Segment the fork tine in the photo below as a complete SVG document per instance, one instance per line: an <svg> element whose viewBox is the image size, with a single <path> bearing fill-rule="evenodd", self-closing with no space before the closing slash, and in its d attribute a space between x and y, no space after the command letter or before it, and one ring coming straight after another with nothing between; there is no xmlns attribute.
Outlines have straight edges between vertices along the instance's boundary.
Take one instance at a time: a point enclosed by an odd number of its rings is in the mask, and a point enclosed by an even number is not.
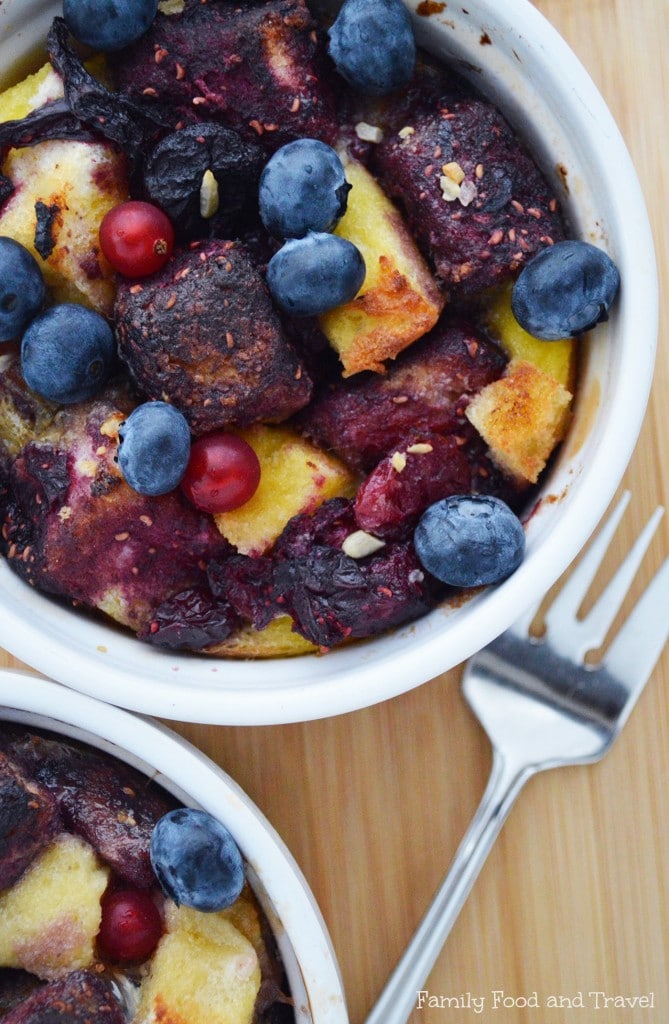
<svg viewBox="0 0 669 1024"><path fill-rule="evenodd" d="M669 616L666 611L669 600L669 558L667 558L636 605L612 643L603 661L604 667L630 689L630 696L617 728L622 727L651 673L669 637Z"/></svg>
<svg viewBox="0 0 669 1024"><path fill-rule="evenodd" d="M620 609L664 512L664 508L658 507L637 539L630 551L588 615L579 625L582 631L584 647L581 653L598 648L603 644L616 615Z"/></svg>
<svg viewBox="0 0 669 1024"><path fill-rule="evenodd" d="M630 499L630 492L626 491L604 525L596 539L553 601L543 617L548 630L554 631L556 638L560 635L561 630L566 623L573 631L574 620L579 609L603 560Z"/></svg>

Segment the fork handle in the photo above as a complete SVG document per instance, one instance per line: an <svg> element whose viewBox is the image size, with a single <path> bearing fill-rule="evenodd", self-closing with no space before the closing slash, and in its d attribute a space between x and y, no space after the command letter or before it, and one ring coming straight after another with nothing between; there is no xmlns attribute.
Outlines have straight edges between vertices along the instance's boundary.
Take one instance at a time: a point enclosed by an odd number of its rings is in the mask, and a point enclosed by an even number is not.
<svg viewBox="0 0 669 1024"><path fill-rule="evenodd" d="M495 749L489 779L478 808L457 850L450 868L431 904L366 1020L366 1024L405 1024L417 1004L419 993L425 990L425 985L454 923L517 796L524 784L535 772L536 768L514 763Z"/></svg>

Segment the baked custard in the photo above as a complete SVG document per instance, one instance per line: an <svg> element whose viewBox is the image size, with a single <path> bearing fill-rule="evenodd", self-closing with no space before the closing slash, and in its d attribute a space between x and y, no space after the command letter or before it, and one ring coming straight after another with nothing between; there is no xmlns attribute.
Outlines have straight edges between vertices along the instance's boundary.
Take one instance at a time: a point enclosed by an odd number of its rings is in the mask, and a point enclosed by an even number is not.
<svg viewBox="0 0 669 1024"><path fill-rule="evenodd" d="M151 1024L156 1021L190 1024L280 1024L294 1019L282 965L269 926L244 875L243 862L231 836L216 820L199 810L177 807L175 801L152 781L119 760L77 742L4 723L0 725L0 1018L8 1024L98 1024Z"/></svg>
<svg viewBox="0 0 669 1024"><path fill-rule="evenodd" d="M2 545L9 565L31 585L81 608L97 610L156 646L233 657L276 657L318 652L410 622L465 587L505 578L523 558L518 519L568 425L576 376L574 339L543 341L520 326L512 294L534 257L568 243L557 196L503 115L450 68L411 48L400 0L348 0L333 23L299 0L226 3L167 0L138 39L83 64L65 21L56 17L47 42L48 64L0 96L1 233L31 253L47 288L46 308L19 331L7 330L0 369L0 427L3 443ZM383 36L383 14L404 26L385 55L370 40L370 25ZM95 314L89 325L67 330L73 307ZM590 322L569 320L571 336L605 316L612 292ZM82 401L94 368L106 378ZM100 320L113 331L117 355L109 353ZM369 61L355 51L355 38L367 40Z"/></svg>

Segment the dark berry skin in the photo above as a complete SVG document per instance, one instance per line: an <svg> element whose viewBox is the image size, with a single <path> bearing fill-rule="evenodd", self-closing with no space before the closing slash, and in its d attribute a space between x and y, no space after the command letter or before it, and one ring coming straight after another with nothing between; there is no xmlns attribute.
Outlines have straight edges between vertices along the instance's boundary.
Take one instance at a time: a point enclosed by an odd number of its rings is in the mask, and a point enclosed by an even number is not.
<svg viewBox="0 0 669 1024"><path fill-rule="evenodd" d="M329 32L329 52L339 72L351 85L370 95L386 95L407 84L415 68L416 48L410 18L401 0L346 0Z"/></svg>
<svg viewBox="0 0 669 1024"><path fill-rule="evenodd" d="M170 812L158 821L152 834L150 853L155 874L165 894L178 905L183 905L205 912L214 912L230 906L237 900L244 886L245 874L241 854L230 832L216 819L206 812L190 808L181 808Z"/></svg>
<svg viewBox="0 0 669 1024"><path fill-rule="evenodd" d="M106 320L96 312L76 304L64 303L50 308L32 321L23 336L21 348L21 366L26 385L42 397L57 404L72 404L92 398L100 391L111 373L116 357L116 348L113 333Z"/></svg>
<svg viewBox="0 0 669 1024"><path fill-rule="evenodd" d="M282 310L295 316L316 316L353 299L362 285L365 275L365 263L360 251L349 241L338 236L325 233L311 233L303 238L290 240L271 258L267 272L267 282L273 299Z"/></svg>
<svg viewBox="0 0 669 1024"><path fill-rule="evenodd" d="M257 200L258 184L265 157L263 150L252 141L243 139L234 131L212 122L187 126L162 138L147 158L144 168L144 186L150 200L164 210L172 220L178 238L182 240L207 237L234 238L245 225L257 219ZM204 174L210 170L218 185L218 209L210 218L201 216L200 193Z"/></svg>
<svg viewBox="0 0 669 1024"><path fill-rule="evenodd" d="M453 494L468 492L472 489L473 467L464 448L455 437L426 433L407 438L393 453L382 460L360 486L355 501L355 518L360 528L378 537L396 540L405 539L410 535L421 513L437 500ZM396 462L398 454L402 460L397 471Z"/></svg>
<svg viewBox="0 0 669 1024"><path fill-rule="evenodd" d="M138 635L140 639L147 641L156 646L177 650L201 650L211 645L225 641L239 624L237 614L226 601L214 599L210 591L204 586L185 590L163 601L154 611L150 621Z"/></svg>
<svg viewBox="0 0 669 1024"><path fill-rule="evenodd" d="M426 570L438 579L451 586L468 588L497 583L511 575L522 561L525 545L525 535L519 519L501 499L490 496L464 494L446 498L431 505L422 516L414 533L414 545L419 559Z"/></svg>
<svg viewBox="0 0 669 1024"><path fill-rule="evenodd" d="M512 310L519 324L532 335L545 340L559 340L591 329L608 318L608 311L619 289L620 277L615 263L604 251L586 242L575 240L566 240L543 250L534 257L520 273L512 291Z"/></svg>
<svg viewBox="0 0 669 1024"><path fill-rule="evenodd" d="M118 462L128 485L141 494L150 495L166 494L174 489L182 479L187 467L190 454L190 429L184 416L173 406L164 402L147 402L137 407L123 423L119 429L119 441Z"/></svg>
<svg viewBox="0 0 669 1024"><path fill-rule="evenodd" d="M319 140L304 138L287 144L276 152L265 167L260 180L259 198L261 219L268 232L278 238L301 238L309 232L327 232L332 230L346 211L348 192L351 186L347 183L342 163L334 149Z"/></svg>
<svg viewBox="0 0 669 1024"><path fill-rule="evenodd" d="M63 0L63 17L68 27L76 39L96 49L110 51L121 49L136 40L147 31L156 15L158 7L158 0Z"/></svg>
<svg viewBox="0 0 669 1024"><path fill-rule="evenodd" d="M39 312L43 304L46 291L43 276L36 261L30 252L12 238L0 237L0 342L8 341L20 335Z"/></svg>

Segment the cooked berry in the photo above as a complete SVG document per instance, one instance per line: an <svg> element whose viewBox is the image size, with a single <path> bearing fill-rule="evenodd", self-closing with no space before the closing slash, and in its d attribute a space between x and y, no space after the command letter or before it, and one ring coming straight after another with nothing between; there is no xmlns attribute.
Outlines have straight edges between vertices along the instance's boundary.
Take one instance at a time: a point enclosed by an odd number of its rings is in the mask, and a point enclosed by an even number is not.
<svg viewBox="0 0 669 1024"><path fill-rule="evenodd" d="M454 587L473 587L500 582L514 572L522 561L525 545L525 535L520 521L505 503L497 497L465 494L450 497L435 503L423 514L414 534L415 549L422 564L434 577Z"/></svg>
<svg viewBox="0 0 669 1024"><path fill-rule="evenodd" d="M300 424L304 433L322 447L335 452L356 470L369 471L413 432L449 433L463 430L463 410L469 397L502 375L507 360L502 351L464 319L455 318L450 314L442 317L434 329L403 352L389 366L386 374L363 372L346 379L332 377L300 417Z"/></svg>
<svg viewBox="0 0 669 1024"><path fill-rule="evenodd" d="M346 0L329 32L329 52L340 74L351 84L366 93L374 95L385 95L407 84L413 72L416 58L416 47L409 15L401 0Z"/></svg>
<svg viewBox="0 0 669 1024"><path fill-rule="evenodd" d="M304 513L294 516L286 525L275 545L273 551L274 557L284 559L298 557L308 554L313 547L319 546L340 548L348 535L357 529L353 508L353 500L346 498L334 498L326 501L312 513Z"/></svg>
<svg viewBox="0 0 669 1024"><path fill-rule="evenodd" d="M213 561L209 564L207 572L210 588L215 595L228 601L238 615L252 623L254 628L261 631L280 611L273 594L273 560L269 557L253 557L237 554L221 562Z"/></svg>
<svg viewBox="0 0 669 1024"><path fill-rule="evenodd" d="M101 905L102 911L100 927L97 940L102 955L113 962L124 964L142 962L152 955L162 934L162 920L156 904L148 891L134 889L116 891L104 896Z"/></svg>
<svg viewBox="0 0 669 1024"><path fill-rule="evenodd" d="M37 262L30 252L12 238L0 237L0 342L8 341L20 335L41 309L46 293L45 283Z"/></svg>
<svg viewBox="0 0 669 1024"><path fill-rule="evenodd" d="M365 275L365 263L360 251L350 242L335 235L324 233L312 233L303 238L289 240L272 258L268 266L267 281L273 298L282 310L296 316L315 316L352 300L362 286Z"/></svg>
<svg viewBox="0 0 669 1024"><path fill-rule="evenodd" d="M100 224L99 239L104 256L115 270L127 277L142 278L157 272L164 266L172 253L174 245L174 230L168 217L162 210L149 203L131 200L110 209Z"/></svg>
<svg viewBox="0 0 669 1024"><path fill-rule="evenodd" d="M168 813L156 824L151 841L151 859L155 873L164 892L178 905L182 904L206 912L218 911L232 905L240 895L245 881L244 867L240 851L228 829L210 814L197 809L181 808Z"/></svg>
<svg viewBox="0 0 669 1024"><path fill-rule="evenodd" d="M116 350L113 333L106 320L96 312L77 304L65 303L50 308L32 321L22 337L21 360L22 372L27 385L44 399L60 404L73 404L93 397L104 385L114 365Z"/></svg>
<svg viewBox="0 0 669 1024"><path fill-rule="evenodd" d="M235 435L221 432L204 436L194 442L185 474L181 482L183 492L196 507L206 512L217 513L232 511L249 501L258 488L261 474L260 462L253 448L242 438Z"/></svg>
<svg viewBox="0 0 669 1024"><path fill-rule="evenodd" d="M179 650L201 650L211 645L226 640L239 624L236 613L227 602L213 599L211 592L203 587L187 589L162 602L154 611L150 620L138 636L156 646Z"/></svg>
<svg viewBox="0 0 669 1024"><path fill-rule="evenodd" d="M154 19L158 8L158 0L63 0L63 18L76 39L98 50L118 50L128 45L146 32Z"/></svg>
<svg viewBox="0 0 669 1024"><path fill-rule="evenodd" d="M259 192L260 214L265 228L276 238L301 238L309 232L327 232L333 229L346 210L348 192L351 186L346 181L344 168L338 155L331 147L315 139L299 139L284 146L273 155L262 173Z"/></svg>
<svg viewBox="0 0 669 1024"><path fill-rule="evenodd" d="M140 494L153 495L165 494L177 487L186 470L190 453L190 431L186 419L175 407L164 402L157 401L145 403L137 407L119 429L119 440L118 463L128 484Z"/></svg>
<svg viewBox="0 0 669 1024"><path fill-rule="evenodd" d="M533 258L520 273L512 291L512 310L520 325L532 335L547 340L555 340L576 335L590 329L608 318L608 311L619 289L620 277L615 263L603 250L583 241L567 240L544 249Z"/></svg>
<svg viewBox="0 0 669 1024"><path fill-rule="evenodd" d="M360 528L376 536L388 539L404 539L410 535L420 516L435 501L453 495L471 491L473 470L463 446L453 436L445 437L436 434L420 433L405 439L390 455L383 459L360 486L355 501L355 518Z"/></svg>
<svg viewBox="0 0 669 1024"><path fill-rule="evenodd" d="M281 599L281 608L292 616L296 631L316 645L327 648L335 646L348 639L369 637L425 614L435 600L434 583L422 570L412 546L407 543L388 545L377 554L358 561L334 548L315 546L305 555L277 562L275 569L275 592Z"/></svg>
<svg viewBox="0 0 669 1024"><path fill-rule="evenodd" d="M257 217L257 192L260 175L266 157L262 149L252 141L243 139L237 132L216 124L203 123L188 126L163 138L149 155L144 168L144 185L149 199L168 214L180 239L215 237L234 238L247 223Z"/></svg>

